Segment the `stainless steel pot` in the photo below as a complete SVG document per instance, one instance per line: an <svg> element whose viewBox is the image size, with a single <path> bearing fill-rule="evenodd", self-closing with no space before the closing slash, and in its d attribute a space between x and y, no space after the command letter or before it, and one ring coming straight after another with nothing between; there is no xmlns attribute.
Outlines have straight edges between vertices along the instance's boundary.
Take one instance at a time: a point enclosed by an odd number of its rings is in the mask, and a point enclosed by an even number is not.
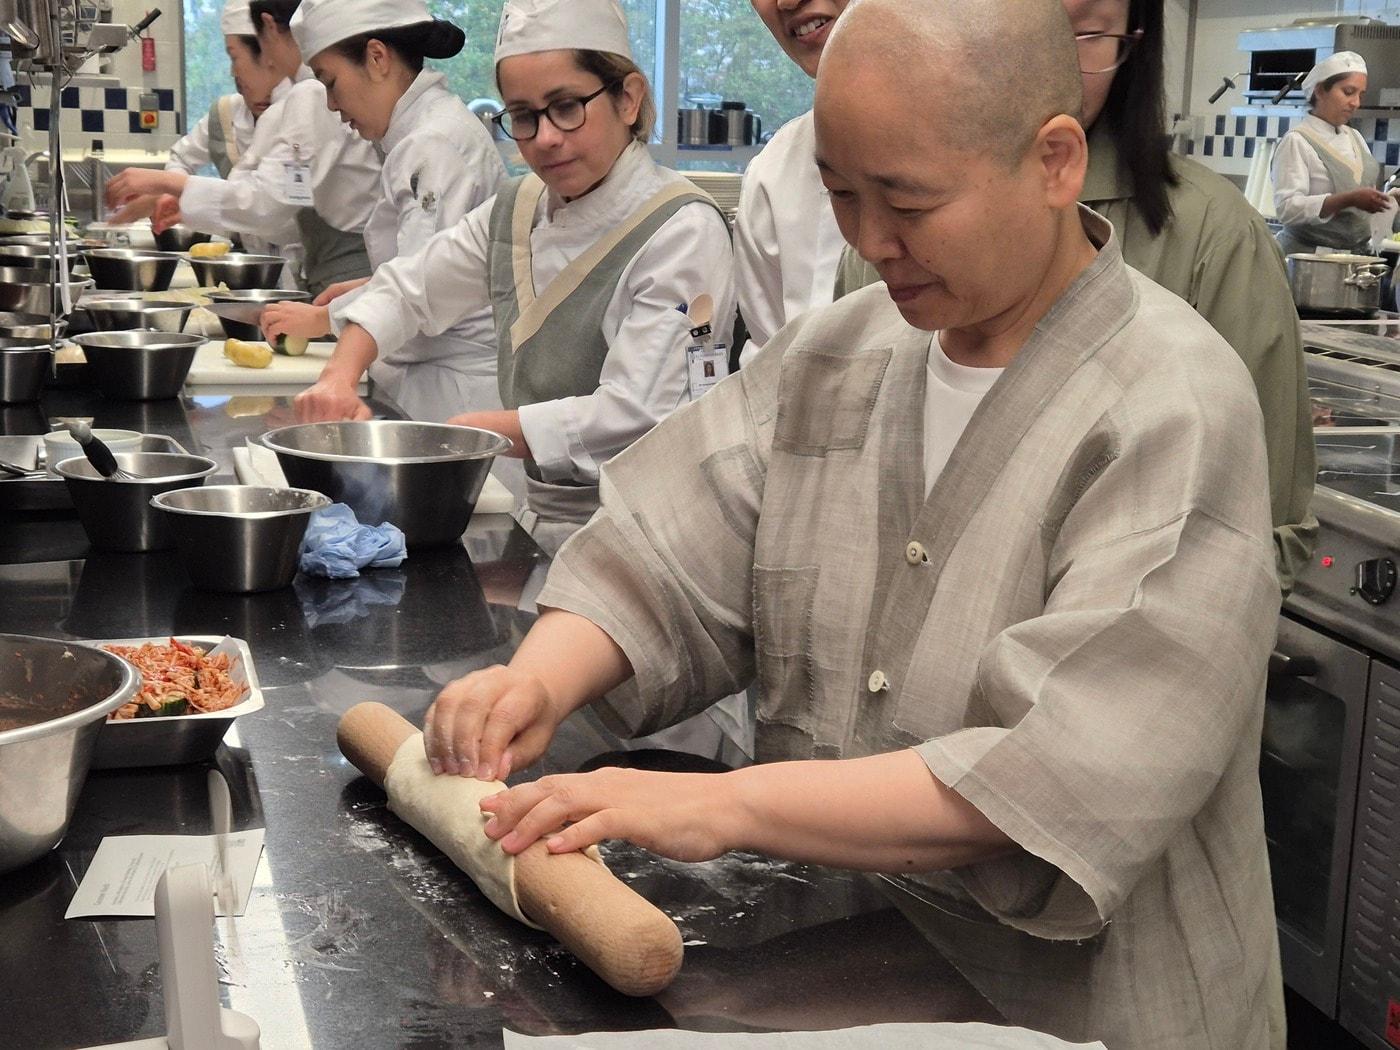
<svg viewBox="0 0 1400 1050"><path fill-rule="evenodd" d="M678 111L678 144L685 146L706 145L710 143L710 123L711 111L704 108L683 108Z"/></svg>
<svg viewBox="0 0 1400 1050"><path fill-rule="evenodd" d="M0 875L33 860L54 848L66 832L88 772L94 746L106 715L135 695L141 682L134 667L112 654L76 643L14 635L0 635Z"/></svg>
<svg viewBox="0 0 1400 1050"><path fill-rule="evenodd" d="M1293 300L1299 310L1360 312L1376 310L1380 305L1381 283L1388 269L1386 262L1379 257L1347 254L1326 255L1295 253L1287 256L1287 267Z"/></svg>

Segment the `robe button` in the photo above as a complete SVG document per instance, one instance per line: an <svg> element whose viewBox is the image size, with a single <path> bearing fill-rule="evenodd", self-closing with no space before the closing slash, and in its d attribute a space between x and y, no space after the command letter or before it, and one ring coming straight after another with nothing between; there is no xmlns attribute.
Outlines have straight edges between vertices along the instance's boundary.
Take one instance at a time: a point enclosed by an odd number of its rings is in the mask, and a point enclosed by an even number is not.
<svg viewBox="0 0 1400 1050"><path fill-rule="evenodd" d="M875 693L889 689L889 683L885 674L879 670L875 670L870 675L867 682L868 692Z"/></svg>
<svg viewBox="0 0 1400 1050"><path fill-rule="evenodd" d="M917 541L910 541L907 545L905 551L906 561L911 565L917 565L925 563L929 561L927 550L922 544Z"/></svg>

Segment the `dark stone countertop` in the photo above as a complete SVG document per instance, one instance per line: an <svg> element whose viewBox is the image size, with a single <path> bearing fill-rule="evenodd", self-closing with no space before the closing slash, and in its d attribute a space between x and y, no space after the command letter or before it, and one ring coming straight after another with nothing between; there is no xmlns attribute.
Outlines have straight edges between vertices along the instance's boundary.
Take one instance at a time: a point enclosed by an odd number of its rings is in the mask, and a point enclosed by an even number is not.
<svg viewBox="0 0 1400 1050"><path fill-rule="evenodd" d="M77 520L60 513L0 515L0 631L88 639L228 632L249 642L267 707L237 721L209 764L91 773L66 840L50 856L0 879L0 966L8 994L0 1044L36 1049L80 1047L163 1034L164 1023L154 922L65 920L62 915L100 840L108 834L211 832L205 776L212 763L231 784L235 828L266 827L266 849L245 916L216 921L218 967L225 1003L259 1022L263 1048L500 1046L501 1027L533 1034L666 1027L712 1030L812 1029L892 1021L997 1020L995 1012L887 903L867 877L740 854L693 866L665 861L621 842L604 847L614 872L676 919L688 948L678 981L656 999L627 999L605 986L552 939L503 917L437 850L386 811L383 794L347 764L335 747L338 716L359 700L378 699L417 723L442 684L472 669L508 659L534 617L518 607L521 588L544 561L531 539L506 516L481 516L460 548L413 553L401 569L373 571L354 581L312 581L258 596L215 595L192 590L171 553L89 556ZM231 474L230 448L290 418L285 399L208 397L126 406L68 390L48 396L37 419L73 414L174 436L191 451L212 456ZM538 772L574 769L619 744L589 712L567 721ZM32 426L31 413L0 419L0 426Z"/></svg>

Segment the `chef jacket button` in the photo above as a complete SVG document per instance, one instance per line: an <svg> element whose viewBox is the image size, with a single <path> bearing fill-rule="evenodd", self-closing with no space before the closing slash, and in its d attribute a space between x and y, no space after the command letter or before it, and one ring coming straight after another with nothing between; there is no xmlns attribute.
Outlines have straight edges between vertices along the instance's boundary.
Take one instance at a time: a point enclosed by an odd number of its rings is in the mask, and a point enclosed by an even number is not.
<svg viewBox="0 0 1400 1050"><path fill-rule="evenodd" d="M870 675L868 679L867 685L869 692L876 693L888 689L889 684L886 676L881 670L875 670Z"/></svg>
<svg viewBox="0 0 1400 1050"><path fill-rule="evenodd" d="M928 562L928 554L926 549L922 544L917 541L911 541L907 544L905 552L906 561L911 565L917 565Z"/></svg>

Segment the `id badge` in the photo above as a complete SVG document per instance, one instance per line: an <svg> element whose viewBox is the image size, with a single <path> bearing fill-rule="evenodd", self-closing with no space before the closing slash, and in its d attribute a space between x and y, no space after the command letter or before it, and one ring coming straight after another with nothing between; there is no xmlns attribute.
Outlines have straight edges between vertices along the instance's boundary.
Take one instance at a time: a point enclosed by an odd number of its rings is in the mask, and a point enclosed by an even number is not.
<svg viewBox="0 0 1400 1050"><path fill-rule="evenodd" d="M692 402L729 375L729 356L727 344L721 343L711 344L704 343L692 345L686 348L689 394Z"/></svg>
<svg viewBox="0 0 1400 1050"><path fill-rule="evenodd" d="M292 162L284 162L284 193L287 203L302 206L312 206L313 200L310 166L300 160Z"/></svg>

